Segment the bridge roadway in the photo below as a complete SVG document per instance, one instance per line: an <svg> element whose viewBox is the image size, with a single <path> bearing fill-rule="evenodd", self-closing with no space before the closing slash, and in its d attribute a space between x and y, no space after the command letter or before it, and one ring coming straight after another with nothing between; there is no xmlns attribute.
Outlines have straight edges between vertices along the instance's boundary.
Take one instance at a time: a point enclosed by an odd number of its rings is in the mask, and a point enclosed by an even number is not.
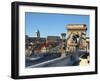
<svg viewBox="0 0 100 81"><path fill-rule="evenodd" d="M60 57L55 59L50 60L37 64L29 66L27 67L29 68L42 67L51 67L64 66L74 66L79 64L79 58L80 56L86 54L83 52L77 52L73 54L70 54L64 57Z"/></svg>

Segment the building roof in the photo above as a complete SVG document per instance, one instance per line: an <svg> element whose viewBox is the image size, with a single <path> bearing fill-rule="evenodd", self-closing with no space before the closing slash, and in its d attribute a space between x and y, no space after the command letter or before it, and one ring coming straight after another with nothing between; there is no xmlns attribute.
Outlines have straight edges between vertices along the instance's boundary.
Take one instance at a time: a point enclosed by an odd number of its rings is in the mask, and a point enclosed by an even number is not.
<svg viewBox="0 0 100 81"><path fill-rule="evenodd" d="M60 36L47 36L47 40L60 40Z"/></svg>
<svg viewBox="0 0 100 81"><path fill-rule="evenodd" d="M27 39L31 42L33 42L37 41L37 37L30 37ZM42 42L47 41L45 40L47 39L43 38L38 39Z"/></svg>
<svg viewBox="0 0 100 81"><path fill-rule="evenodd" d="M57 42L61 41L60 36L47 36L47 38L43 38L43 37L39 39L39 42L46 42L46 40L51 41L59 41ZM27 42L27 40L30 42L36 42L37 41L37 37L29 37L27 38L28 37L25 38Z"/></svg>

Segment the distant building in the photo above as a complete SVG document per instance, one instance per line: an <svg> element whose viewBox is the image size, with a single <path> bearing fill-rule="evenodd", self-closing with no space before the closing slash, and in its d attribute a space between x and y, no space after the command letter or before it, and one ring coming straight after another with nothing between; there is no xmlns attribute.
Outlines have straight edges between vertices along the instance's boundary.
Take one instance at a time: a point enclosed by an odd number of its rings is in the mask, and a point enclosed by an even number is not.
<svg viewBox="0 0 100 81"><path fill-rule="evenodd" d="M41 45L41 53L45 53L49 51L48 50L46 46L47 45L43 45L42 47Z"/></svg>
<svg viewBox="0 0 100 81"><path fill-rule="evenodd" d="M26 41L25 45L26 44L25 46L27 51L28 50L34 51L35 54L38 53L36 54L45 53L49 51L47 50L55 47L60 44L61 41L60 36L48 36L45 38L39 36L41 35L38 35L40 32L39 31L37 32L37 37L28 37L27 34L25 38L26 38L25 42Z"/></svg>
<svg viewBox="0 0 100 81"><path fill-rule="evenodd" d="M48 43L51 42L61 42L60 36L47 36L46 40Z"/></svg>
<svg viewBox="0 0 100 81"><path fill-rule="evenodd" d="M40 31L38 29L35 33L37 38L40 38Z"/></svg>

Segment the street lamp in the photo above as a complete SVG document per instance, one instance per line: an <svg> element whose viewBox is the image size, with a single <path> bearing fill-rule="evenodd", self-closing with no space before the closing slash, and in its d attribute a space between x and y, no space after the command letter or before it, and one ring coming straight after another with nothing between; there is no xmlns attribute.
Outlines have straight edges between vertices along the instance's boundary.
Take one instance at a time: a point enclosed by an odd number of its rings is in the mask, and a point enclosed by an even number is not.
<svg viewBox="0 0 100 81"><path fill-rule="evenodd" d="M66 56L65 52L66 50L66 41L65 36L66 38L66 33L61 33L62 39L62 55L60 56Z"/></svg>
<svg viewBox="0 0 100 81"><path fill-rule="evenodd" d="M62 33L61 32L62 40L65 40L66 34L67 33Z"/></svg>

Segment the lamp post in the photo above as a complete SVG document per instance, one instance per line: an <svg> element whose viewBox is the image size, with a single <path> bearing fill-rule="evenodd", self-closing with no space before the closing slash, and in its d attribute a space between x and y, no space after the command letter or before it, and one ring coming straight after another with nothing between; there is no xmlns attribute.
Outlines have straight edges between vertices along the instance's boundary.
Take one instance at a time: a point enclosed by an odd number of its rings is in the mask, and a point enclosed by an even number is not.
<svg viewBox="0 0 100 81"><path fill-rule="evenodd" d="M62 55L61 56L65 57L66 55L66 41L65 36L66 38L66 33L61 33L62 41Z"/></svg>

